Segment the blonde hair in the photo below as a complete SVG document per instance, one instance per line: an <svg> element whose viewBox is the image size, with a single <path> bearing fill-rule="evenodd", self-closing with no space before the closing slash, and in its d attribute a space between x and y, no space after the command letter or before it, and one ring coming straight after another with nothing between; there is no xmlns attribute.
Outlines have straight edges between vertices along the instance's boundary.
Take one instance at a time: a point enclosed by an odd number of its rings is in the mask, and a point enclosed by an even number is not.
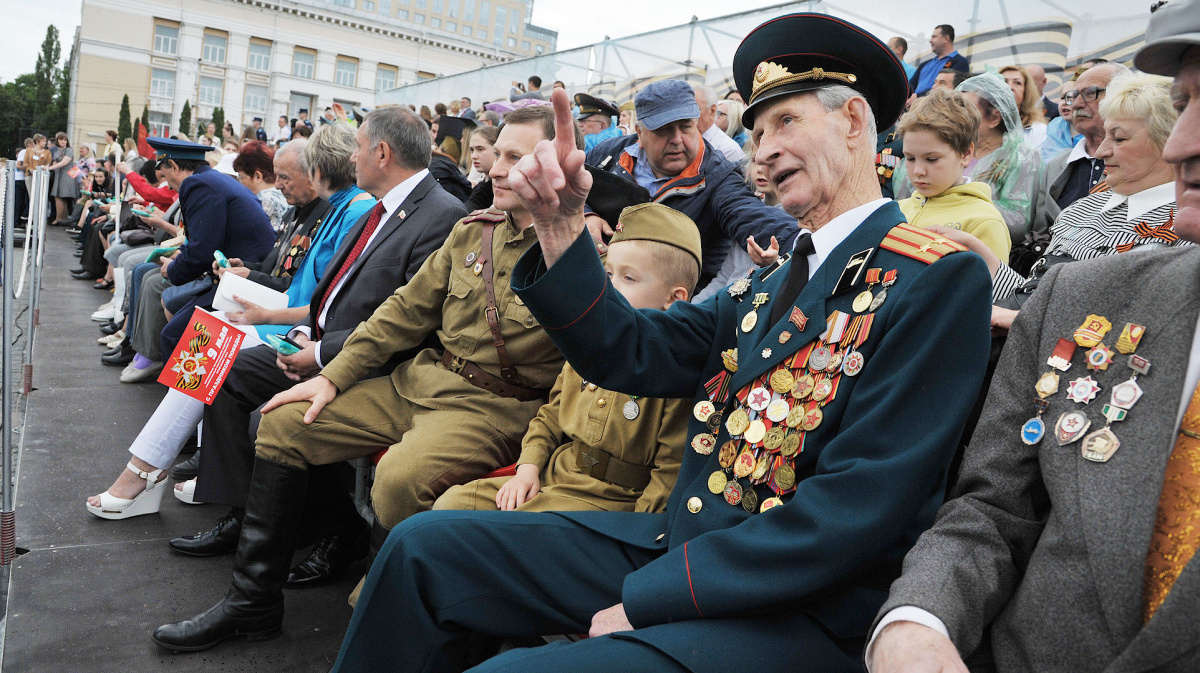
<svg viewBox="0 0 1200 673"><path fill-rule="evenodd" d="M1172 78L1133 72L1115 76L1106 87L1106 95L1099 105L1100 115L1106 119L1134 119L1142 121L1156 146L1161 152L1178 118L1178 113L1172 103L1170 92Z"/></svg>
<svg viewBox="0 0 1200 673"><path fill-rule="evenodd" d="M304 149L305 160L309 167L310 180L318 170L331 191L336 192L356 182L355 164L349 160L357 148L354 129L346 122L336 122L324 125L311 135Z"/></svg>
<svg viewBox="0 0 1200 673"><path fill-rule="evenodd" d="M957 153L964 156L971 152L971 145L976 141L981 120L981 115L977 107L969 101L961 92L942 89L933 89L924 97L917 99L910 110L901 117L896 127L897 133L902 136L911 131L928 131L948 145Z"/></svg>
<svg viewBox="0 0 1200 673"><path fill-rule="evenodd" d="M1002 77L1005 72L1016 71L1022 76L1024 84L1024 97L1018 109L1022 126L1027 127L1034 123L1045 123L1045 118L1041 100L1042 94L1025 68L1017 65L1004 66L999 71Z"/></svg>
<svg viewBox="0 0 1200 673"><path fill-rule="evenodd" d="M690 298L699 280L700 268L692 254L677 246L657 241L642 239L631 239L620 242L633 243L643 247L650 255L654 268L642 270L660 278L670 287L682 287L686 289Z"/></svg>

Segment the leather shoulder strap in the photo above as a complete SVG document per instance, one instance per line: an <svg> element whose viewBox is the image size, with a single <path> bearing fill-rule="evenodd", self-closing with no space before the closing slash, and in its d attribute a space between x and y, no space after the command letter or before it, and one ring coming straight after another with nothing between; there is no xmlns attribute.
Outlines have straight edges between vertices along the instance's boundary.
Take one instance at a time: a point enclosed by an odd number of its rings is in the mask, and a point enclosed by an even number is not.
<svg viewBox="0 0 1200 673"><path fill-rule="evenodd" d="M493 236L496 222L480 217L482 245L479 262L483 265L481 274L483 278L486 290L487 308L484 313L493 336L493 342L496 349L501 367L500 373L503 380L508 383L515 385L523 385L519 376L515 370L507 353L498 318L499 314L495 299L493 279L494 271L492 262Z"/></svg>

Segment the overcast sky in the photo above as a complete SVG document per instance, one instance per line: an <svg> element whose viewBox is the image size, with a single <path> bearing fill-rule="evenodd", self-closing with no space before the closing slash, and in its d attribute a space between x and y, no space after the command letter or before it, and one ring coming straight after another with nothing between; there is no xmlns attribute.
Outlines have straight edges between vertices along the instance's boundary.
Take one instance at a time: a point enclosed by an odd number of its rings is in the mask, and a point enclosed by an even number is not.
<svg viewBox="0 0 1200 673"><path fill-rule="evenodd" d="M694 15L707 19L735 12L778 4L778 1L755 0L735 6L726 0L656 0L653 11L648 11L645 0L609 0L605 3L586 5L573 0L535 0L533 20L536 24L559 31L559 49L565 49L581 46L602 40L605 35L615 38L684 23ZM80 18L81 0L0 0L0 16L4 16L5 58L0 59L0 80L9 81L20 75L34 70L39 49L48 25L53 23L59 30L64 60L69 53ZM585 11L585 7L596 8L593 12Z"/></svg>

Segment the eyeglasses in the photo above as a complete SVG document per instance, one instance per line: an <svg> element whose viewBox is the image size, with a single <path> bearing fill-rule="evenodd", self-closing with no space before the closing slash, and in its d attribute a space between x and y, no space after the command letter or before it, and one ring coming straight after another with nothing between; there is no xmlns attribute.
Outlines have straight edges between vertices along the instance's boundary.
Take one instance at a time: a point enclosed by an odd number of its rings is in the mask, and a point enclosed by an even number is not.
<svg viewBox="0 0 1200 673"><path fill-rule="evenodd" d="M1074 104L1077 99L1081 97L1086 102L1092 102L1097 100L1101 94L1106 93L1106 88L1094 86L1080 90L1066 93L1062 96L1062 100L1069 105Z"/></svg>

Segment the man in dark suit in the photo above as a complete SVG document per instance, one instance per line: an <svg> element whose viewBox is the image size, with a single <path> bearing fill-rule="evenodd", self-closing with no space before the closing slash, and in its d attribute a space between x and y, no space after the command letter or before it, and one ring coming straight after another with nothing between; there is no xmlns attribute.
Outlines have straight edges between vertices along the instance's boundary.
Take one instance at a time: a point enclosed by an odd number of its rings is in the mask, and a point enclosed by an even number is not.
<svg viewBox="0 0 1200 673"><path fill-rule="evenodd" d="M641 396L695 397L685 456L665 514L617 513L432 512L415 516L394 529L368 576L334 671L459 670L465 665L467 637L589 632L587 641L507 652L479 666L478 671L722 671L763 668L829 672L861 670L860 649L873 615L911 542L929 524L942 498L948 464L987 363L990 281L980 258L907 224L895 204L881 198L874 164L876 125L891 126L909 95L904 71L891 50L864 30L824 14L796 14L775 19L750 32L733 58L734 75L759 147L756 156L780 188L783 206L805 228L789 261L757 271L701 304L674 305L666 312L635 312L609 284L583 220L583 202L591 183L582 155L563 143L544 143L518 167L514 187L533 213L541 242L514 269L513 286L583 377L605 387ZM570 121L567 97L552 94L561 125Z"/></svg>
<svg viewBox="0 0 1200 673"><path fill-rule="evenodd" d="M1065 94L1071 106L1075 132L1083 135L1083 139L1072 148L1047 162L1047 182L1049 196L1063 209L1090 193L1103 179L1105 165L1103 159L1095 158L1101 142L1105 139L1104 120L1099 111L1100 103L1104 98L1106 87L1114 76L1128 72L1128 68L1118 63L1107 62L1093 67L1079 76L1076 90Z"/></svg>
<svg viewBox="0 0 1200 673"><path fill-rule="evenodd" d="M965 455L955 495L939 510L937 524L918 540L880 613L868 657L874 673L965 671L964 658L980 669L1053 673L1085 671L1186 673L1200 670L1200 627L1195 608L1200 602L1200 566L1193 556L1200 543L1200 438L1200 345L1199 248L1189 247L1123 254L1051 268L1014 323L974 438ZM1192 0L1157 6L1134 64L1142 71L1176 77L1171 97L1184 107L1162 154L1176 166L1177 213L1173 229L1183 238L1200 243L1200 2ZM1035 417L1055 424L1054 438L1039 439ZM1067 372L1058 393L1057 370ZM1083 405L1094 394L1097 404Z"/></svg>
<svg viewBox="0 0 1200 673"><path fill-rule="evenodd" d="M201 557L233 552L236 547L254 459L254 434L250 429L251 413L274 395L316 372L338 354L348 335L388 297L412 278L429 254L441 246L454 223L467 214L459 201L445 192L427 172L430 150L424 123L400 106L372 111L355 135L360 147L355 155L358 185L378 197L388 215L373 233L365 230L371 214L365 215L346 236L314 292L308 320L293 330L293 339L305 347L299 354L279 357L269 345L242 350L219 394L205 411L203 452L196 494L197 501L232 505L232 511L207 532L171 540L173 550ZM317 545L312 557L298 569L297 583L313 586L332 579L344 566L365 553L365 526L333 473L313 479L311 509L326 519L309 526L335 532ZM397 355L392 366L411 356L411 352ZM351 255L359 245L366 245L352 260ZM375 376L391 371L377 368Z"/></svg>

